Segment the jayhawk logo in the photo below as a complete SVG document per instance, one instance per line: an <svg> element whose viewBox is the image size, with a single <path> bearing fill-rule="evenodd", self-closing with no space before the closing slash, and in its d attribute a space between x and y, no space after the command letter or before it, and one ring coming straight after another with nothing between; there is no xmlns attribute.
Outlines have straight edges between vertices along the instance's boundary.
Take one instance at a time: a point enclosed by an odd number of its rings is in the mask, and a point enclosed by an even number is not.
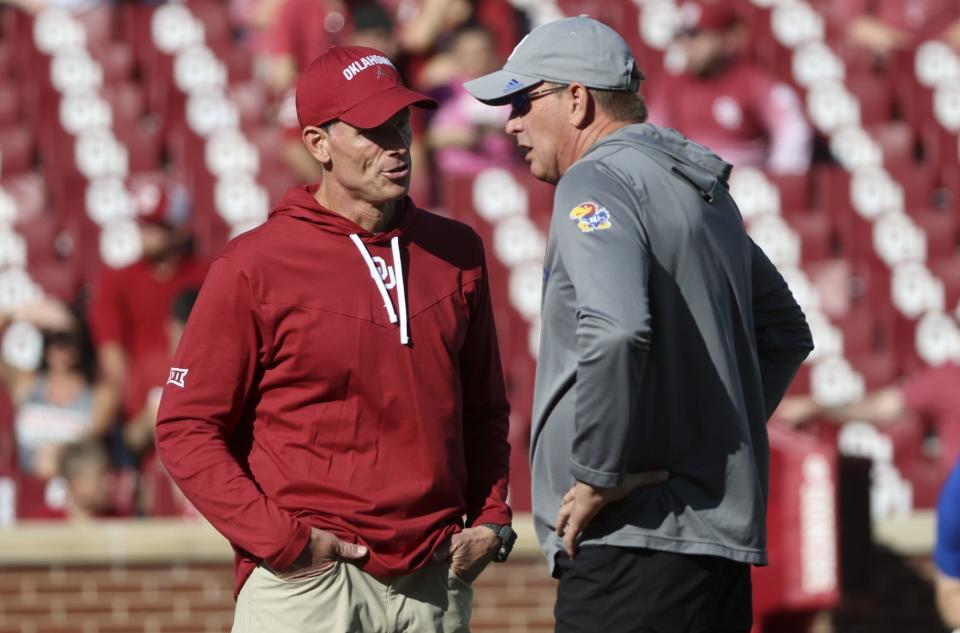
<svg viewBox="0 0 960 633"><path fill-rule="evenodd" d="M593 202L583 202L574 208L569 214L569 218L575 222L578 229L584 233L588 233L598 230L609 229L612 225L609 211L605 208Z"/></svg>

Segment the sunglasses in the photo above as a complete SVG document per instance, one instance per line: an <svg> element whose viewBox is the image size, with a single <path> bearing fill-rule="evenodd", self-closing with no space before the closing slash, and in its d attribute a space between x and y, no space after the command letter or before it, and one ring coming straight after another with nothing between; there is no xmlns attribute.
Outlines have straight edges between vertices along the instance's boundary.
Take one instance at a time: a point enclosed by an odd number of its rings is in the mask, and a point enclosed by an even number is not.
<svg viewBox="0 0 960 633"><path fill-rule="evenodd" d="M568 85L562 85L537 91L529 92L524 91L512 94L510 102L513 114L521 116L525 114L529 111L531 101L537 98L561 91L565 89Z"/></svg>

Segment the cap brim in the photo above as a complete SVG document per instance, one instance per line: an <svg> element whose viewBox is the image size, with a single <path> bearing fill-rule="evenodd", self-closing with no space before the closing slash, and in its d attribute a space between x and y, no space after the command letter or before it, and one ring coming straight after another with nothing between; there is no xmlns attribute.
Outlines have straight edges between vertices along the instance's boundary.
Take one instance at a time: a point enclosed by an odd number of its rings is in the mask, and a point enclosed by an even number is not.
<svg viewBox="0 0 960 633"><path fill-rule="evenodd" d="M385 122L401 110L412 105L422 108L432 110L437 108L437 102L422 94L401 86L395 86L385 91L380 92L340 114L337 118L355 127L365 129L377 127Z"/></svg>
<svg viewBox="0 0 960 633"><path fill-rule="evenodd" d="M491 105L503 105L508 104L512 95L543 82L541 78L516 73L505 70L500 70L464 83L464 88L474 97L484 103Z"/></svg>

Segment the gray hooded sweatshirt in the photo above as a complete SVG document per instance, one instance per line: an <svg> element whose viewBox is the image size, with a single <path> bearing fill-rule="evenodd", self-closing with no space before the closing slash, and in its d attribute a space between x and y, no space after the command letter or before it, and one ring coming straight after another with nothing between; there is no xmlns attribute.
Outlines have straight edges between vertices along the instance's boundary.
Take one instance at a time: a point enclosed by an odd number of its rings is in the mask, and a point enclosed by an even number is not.
<svg viewBox="0 0 960 633"><path fill-rule="evenodd" d="M718 556L744 563L766 564L766 508L769 450L765 425L813 344L804 316L778 271L746 234L738 208L726 189L731 165L674 131L635 123L604 137L564 174L557 186L545 261L541 334L531 442L534 517L537 536L553 571L555 555L565 548L553 529L562 496L576 480L600 487L616 487L626 474L665 468L671 474L665 483L635 490L628 498L605 507L584 531L579 545L609 545Z"/></svg>

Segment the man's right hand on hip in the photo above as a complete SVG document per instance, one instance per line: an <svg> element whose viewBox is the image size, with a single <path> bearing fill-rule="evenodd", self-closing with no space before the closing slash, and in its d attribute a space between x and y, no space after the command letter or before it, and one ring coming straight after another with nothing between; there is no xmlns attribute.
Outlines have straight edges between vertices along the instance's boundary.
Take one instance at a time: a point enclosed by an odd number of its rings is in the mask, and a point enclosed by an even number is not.
<svg viewBox="0 0 960 633"><path fill-rule="evenodd" d="M328 569L332 566L336 560L359 560L368 554L367 546L342 541L332 533L316 528L311 528L311 534L309 542L297 559L287 568L276 572L278 576L284 579L294 579Z"/></svg>

